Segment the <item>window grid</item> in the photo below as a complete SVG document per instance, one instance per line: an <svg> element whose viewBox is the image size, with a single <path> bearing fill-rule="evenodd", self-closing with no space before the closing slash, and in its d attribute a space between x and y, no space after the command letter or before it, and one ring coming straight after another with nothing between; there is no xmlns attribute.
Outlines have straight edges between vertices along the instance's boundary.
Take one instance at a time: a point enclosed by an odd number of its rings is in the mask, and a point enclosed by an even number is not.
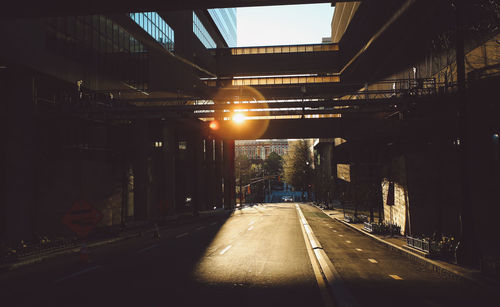
<svg viewBox="0 0 500 307"><path fill-rule="evenodd" d="M162 45L166 49L173 52L174 50L174 43L175 43L173 30L158 13L154 12L142 12L140 13L130 13L129 16L133 20L142 28L154 39Z"/></svg>
<svg viewBox="0 0 500 307"><path fill-rule="evenodd" d="M198 17L194 11L193 12L193 31L194 33L207 49L210 48L215 48L217 47L215 42L201 22L201 21Z"/></svg>
<svg viewBox="0 0 500 307"><path fill-rule="evenodd" d="M140 89L148 89L148 50L120 26L102 15L87 16L54 17L45 19L47 28L46 35L48 49L63 56L80 61L90 67L96 67L99 72L107 76L121 80Z"/></svg>
<svg viewBox="0 0 500 307"><path fill-rule="evenodd" d="M339 49L338 44L318 44L316 45L298 45L280 46L258 47L248 47L230 48L231 55L263 54L286 53L294 53L317 52L325 52L338 51Z"/></svg>

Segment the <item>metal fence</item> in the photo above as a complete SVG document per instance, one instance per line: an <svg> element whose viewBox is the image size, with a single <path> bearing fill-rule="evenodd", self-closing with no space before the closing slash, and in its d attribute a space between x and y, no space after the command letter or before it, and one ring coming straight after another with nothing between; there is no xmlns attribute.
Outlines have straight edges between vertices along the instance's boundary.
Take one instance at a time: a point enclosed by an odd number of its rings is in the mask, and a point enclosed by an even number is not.
<svg viewBox="0 0 500 307"><path fill-rule="evenodd" d="M411 237L406 237L407 245L411 247L415 248L422 251L430 253L430 242L424 239L420 239Z"/></svg>

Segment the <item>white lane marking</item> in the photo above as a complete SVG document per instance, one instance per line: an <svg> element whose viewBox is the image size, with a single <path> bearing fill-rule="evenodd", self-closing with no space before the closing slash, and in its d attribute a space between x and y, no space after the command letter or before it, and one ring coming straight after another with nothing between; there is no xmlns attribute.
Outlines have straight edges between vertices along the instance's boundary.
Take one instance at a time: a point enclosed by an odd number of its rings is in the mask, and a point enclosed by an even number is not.
<svg viewBox="0 0 500 307"><path fill-rule="evenodd" d="M402 280L404 279L399 276L394 274L391 275L388 275L391 277L396 280Z"/></svg>
<svg viewBox="0 0 500 307"><path fill-rule="evenodd" d="M361 252L363 250L359 248L356 248L356 252L357 251Z"/></svg>
<svg viewBox="0 0 500 307"><path fill-rule="evenodd" d="M343 237L343 235L341 234L338 235L339 237Z"/></svg>
<svg viewBox="0 0 500 307"><path fill-rule="evenodd" d="M209 224L212 225L212 226L217 224L215 223L217 222L213 222Z"/></svg>
<svg viewBox="0 0 500 307"><path fill-rule="evenodd" d="M154 248L159 247L159 244L155 244L155 245L150 246L142 249L137 252L138 253L142 253L149 250Z"/></svg>
<svg viewBox="0 0 500 307"><path fill-rule="evenodd" d="M205 226L201 226L197 228L195 229L197 230L201 230L205 228Z"/></svg>
<svg viewBox="0 0 500 307"><path fill-rule="evenodd" d="M255 222L255 220L251 221L248 225L250 226L254 224Z"/></svg>
<svg viewBox="0 0 500 307"><path fill-rule="evenodd" d="M249 231L253 230L254 226L252 226L248 228L248 232Z"/></svg>
<svg viewBox="0 0 500 307"><path fill-rule="evenodd" d="M74 277L84 274L97 269L101 267L102 266L98 265L83 270L72 274L54 281L54 283L58 283Z"/></svg>
<svg viewBox="0 0 500 307"><path fill-rule="evenodd" d="M233 246L229 245L227 247L223 249L220 253L220 255L222 255L228 251L228 250Z"/></svg>
<svg viewBox="0 0 500 307"><path fill-rule="evenodd" d="M189 235L189 233L187 232L185 233L183 233L176 236L175 238L179 238Z"/></svg>
<svg viewBox="0 0 500 307"><path fill-rule="evenodd" d="M333 230L333 232L337 232L337 230Z"/></svg>
<svg viewBox="0 0 500 307"><path fill-rule="evenodd" d="M346 239L346 243L353 243L351 241L347 240Z"/></svg>
<svg viewBox="0 0 500 307"><path fill-rule="evenodd" d="M379 262L374 259L368 259L368 261L370 261L372 263L377 263Z"/></svg>

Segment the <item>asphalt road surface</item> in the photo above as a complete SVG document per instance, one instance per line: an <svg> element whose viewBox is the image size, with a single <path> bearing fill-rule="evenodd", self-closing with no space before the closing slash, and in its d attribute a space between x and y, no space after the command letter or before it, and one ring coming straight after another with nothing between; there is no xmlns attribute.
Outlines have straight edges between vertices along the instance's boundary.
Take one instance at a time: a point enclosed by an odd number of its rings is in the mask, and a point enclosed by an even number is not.
<svg viewBox="0 0 500 307"><path fill-rule="evenodd" d="M318 273L318 265L299 219L299 214L294 203L258 205L237 210L230 217L218 217L181 226L163 231L159 240L145 236L91 249L90 262L82 264L76 255L67 255L54 258L0 275L0 305L5 306L333 306L344 306L351 303L362 306L498 306L498 296L469 282L444 276L426 269L383 247L369 238L332 219L313 206L300 205L303 214L334 267L336 283L355 300L347 302L333 297L332 292Z"/></svg>

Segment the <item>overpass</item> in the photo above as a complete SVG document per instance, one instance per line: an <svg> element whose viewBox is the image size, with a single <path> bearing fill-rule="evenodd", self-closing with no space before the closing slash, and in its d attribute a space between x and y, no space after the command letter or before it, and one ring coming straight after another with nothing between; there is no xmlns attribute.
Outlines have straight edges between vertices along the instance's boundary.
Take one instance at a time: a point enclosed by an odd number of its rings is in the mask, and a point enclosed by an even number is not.
<svg viewBox="0 0 500 307"><path fill-rule="evenodd" d="M366 1L344 5L334 15L335 42L326 44L229 48L205 9L211 8L303 3L311 1L250 0L228 1L89 1L76 4L55 0L28 6L22 1L10 2L15 7L3 11L0 32L8 44L0 52L3 103L8 113L1 129L6 145L3 149L2 208L2 236L13 241L29 236L37 229L49 229L58 222L53 217L77 197L93 199L112 211L119 207L123 218L142 220L172 215L180 211L206 209L207 204L228 208L234 207L234 140L263 138L340 137L360 146L381 145L357 158L343 153L342 162L364 161L370 154L386 157L379 165L391 170L401 156L424 157L423 151L444 152L437 159L448 166L440 171L446 172L459 153L465 157L461 166L476 176L465 176L461 187L470 185L487 208L494 198L488 180L495 177L489 171L496 160L494 155L483 157L478 152L491 152L491 134L499 130L495 117L499 109L485 93L490 93L497 79L470 79L465 83L465 58L461 51L452 57L458 71L450 70L451 79L441 78L453 64L438 62L449 58L450 45L435 47L444 33L454 33L468 41L457 40L457 49L466 52L476 50L475 42L491 39L491 33L475 40L453 29L474 23L482 11L469 2L459 1L459 13L468 12L460 20L446 1L414 1L408 0ZM126 14L154 10L175 30L175 47L173 51ZM217 47L208 49L192 32L196 14ZM453 200L434 201L425 198L418 185L414 185L415 204L432 204L445 211ZM250 118L239 128L226 120L242 107ZM414 178L420 185L427 174L437 173L431 166L421 165ZM471 229L471 210L462 204L458 210L465 222L462 229ZM28 217L36 200L39 210L48 218L34 221ZM220 120L219 131L209 131L207 120ZM188 209L184 204L186 196L192 196L192 207ZM475 125L467 124L466 115L472 116ZM471 90L469 96L462 94L466 85ZM376 177L365 177L379 185ZM441 174L441 184L449 181ZM475 183L468 178L484 178ZM133 190L127 183L134 180ZM59 189L68 192L60 196Z"/></svg>

